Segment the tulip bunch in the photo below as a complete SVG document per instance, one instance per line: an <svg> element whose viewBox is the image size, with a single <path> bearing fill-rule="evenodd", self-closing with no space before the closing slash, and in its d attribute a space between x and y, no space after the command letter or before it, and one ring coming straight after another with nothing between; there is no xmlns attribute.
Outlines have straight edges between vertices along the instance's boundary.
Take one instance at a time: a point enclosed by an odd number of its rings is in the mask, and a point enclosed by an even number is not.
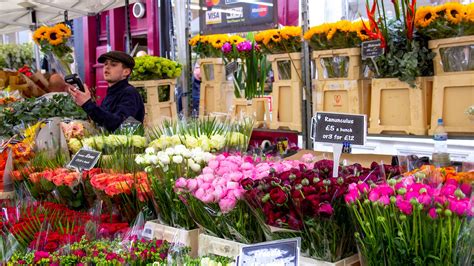
<svg viewBox="0 0 474 266"><path fill-rule="evenodd" d="M374 163L371 169L366 169L357 164L346 166L339 169L338 177L333 177L333 161L327 160L322 160L311 164L295 161L294 167L285 171L274 171L266 177L258 181L246 179L241 181L242 186L247 189L245 196L249 203L269 226L274 227L272 238L277 238L298 236L302 238L302 252L309 256L326 261L336 261L351 255L355 252L352 224L347 219L348 213L343 198L344 194L351 183L363 179L378 180L381 167ZM290 234L288 230L293 230Z"/></svg>
<svg viewBox="0 0 474 266"><path fill-rule="evenodd" d="M459 183L454 179L447 179L444 184L431 183L419 173L397 179L392 179L377 185L360 182L356 184L351 184L345 200L350 209L358 230L355 235L360 250L368 265L440 265L468 265L471 258L473 216L474 210L471 184Z"/></svg>
<svg viewBox="0 0 474 266"><path fill-rule="evenodd" d="M144 167L147 172L150 185L153 196L152 200L159 218L162 223L170 226L188 229L192 229L196 227L184 203L179 199L179 195L174 192L174 185L177 177L186 178L192 178L200 174L202 169L208 161L215 157L211 153L205 152L200 148L189 149L180 144L174 147L167 148L166 150L157 152L152 148L146 148L145 154L141 154L136 157L136 163Z"/></svg>
<svg viewBox="0 0 474 266"><path fill-rule="evenodd" d="M71 138L68 143L69 149L74 153L78 151L81 147L87 147L99 151L103 152L105 154L113 154L119 148L127 148L136 149L138 152L143 150L146 146L147 142L145 137L138 135L101 135L85 138L81 140L75 138Z"/></svg>

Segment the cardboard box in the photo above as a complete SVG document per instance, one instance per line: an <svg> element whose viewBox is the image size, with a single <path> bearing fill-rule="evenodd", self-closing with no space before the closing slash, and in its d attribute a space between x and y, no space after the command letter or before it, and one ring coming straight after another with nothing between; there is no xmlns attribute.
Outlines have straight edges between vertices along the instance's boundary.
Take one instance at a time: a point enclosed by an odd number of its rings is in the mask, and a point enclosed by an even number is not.
<svg viewBox="0 0 474 266"><path fill-rule="evenodd" d="M369 167L372 162L380 163L382 160L386 164L390 164L392 160L393 155L388 155L366 154L341 154L341 161L346 160L349 164L358 163L365 167ZM324 152L309 150L301 150L296 154L285 158L285 160L299 160L304 155L310 153L316 156L317 160L330 159L331 161L333 157L333 153Z"/></svg>

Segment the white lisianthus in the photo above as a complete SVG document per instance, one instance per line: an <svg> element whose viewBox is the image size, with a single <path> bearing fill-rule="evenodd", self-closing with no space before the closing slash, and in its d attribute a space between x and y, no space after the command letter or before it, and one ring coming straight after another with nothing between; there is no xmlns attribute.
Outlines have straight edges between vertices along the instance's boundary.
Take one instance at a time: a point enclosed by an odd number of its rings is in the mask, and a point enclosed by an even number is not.
<svg viewBox="0 0 474 266"><path fill-rule="evenodd" d="M146 160L142 155L138 155L135 159L135 162L140 165L141 165L145 164Z"/></svg>
<svg viewBox="0 0 474 266"><path fill-rule="evenodd" d="M180 155L174 155L172 159L174 163L179 164L181 164L183 161L183 157Z"/></svg>
<svg viewBox="0 0 474 266"><path fill-rule="evenodd" d="M160 162L164 165L168 165L170 162L170 160L169 156L165 155L161 156L158 157Z"/></svg>
<svg viewBox="0 0 474 266"><path fill-rule="evenodd" d="M174 154L180 155L184 155L183 154L187 149L184 145L180 144L178 146L177 144L174 148L175 152Z"/></svg>
<svg viewBox="0 0 474 266"><path fill-rule="evenodd" d="M155 165L158 163L158 159L159 160L157 155L150 155L148 159L148 162Z"/></svg>
<svg viewBox="0 0 474 266"><path fill-rule="evenodd" d="M190 165L190 168L195 172L199 172L201 170L201 166L199 164L195 163L194 163Z"/></svg>
<svg viewBox="0 0 474 266"><path fill-rule="evenodd" d="M176 145L181 144L181 140L179 136L180 135L174 135L170 137L170 142L173 144L171 145Z"/></svg>
<svg viewBox="0 0 474 266"><path fill-rule="evenodd" d="M145 153L148 154L154 154L155 153L155 149L153 147L149 147L145 149Z"/></svg>
<svg viewBox="0 0 474 266"><path fill-rule="evenodd" d="M189 159L187 160L187 164L190 168L192 164L195 164L195 161L193 159Z"/></svg>
<svg viewBox="0 0 474 266"><path fill-rule="evenodd" d="M203 154L202 157L203 155L202 161L206 162L206 163L208 162L216 156L210 153L203 153Z"/></svg>
<svg viewBox="0 0 474 266"><path fill-rule="evenodd" d="M165 151L166 154L170 156L174 155L175 153L175 149L171 147L169 149L168 147Z"/></svg>

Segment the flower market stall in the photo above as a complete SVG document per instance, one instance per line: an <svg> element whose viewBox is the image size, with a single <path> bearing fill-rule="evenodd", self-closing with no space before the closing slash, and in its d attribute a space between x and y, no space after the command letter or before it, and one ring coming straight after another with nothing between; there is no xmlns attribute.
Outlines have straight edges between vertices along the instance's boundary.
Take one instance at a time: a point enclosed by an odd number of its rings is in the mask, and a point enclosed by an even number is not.
<svg viewBox="0 0 474 266"><path fill-rule="evenodd" d="M474 146L473 141L474 93L472 56L474 4L446 3L435 6L418 6L415 0L365 1L365 14L356 19L327 22L309 27L305 21L302 26L260 27L248 32L204 31L185 41L201 72L199 115L180 109L180 92L191 67L170 54L136 56L134 68L126 77L144 100L145 112L144 124L126 118L116 130L109 131L97 125L65 90L64 76L77 72L78 52L72 42L80 39L78 31L67 23L41 25L32 32L32 40L50 60L56 71L49 73L32 66L31 47L4 48L5 54L19 59L0 61L5 66L0 75L0 265L302 265L333 266L412 265L457 266L472 265L474 260ZM273 12L270 1L240 12L238 6L223 15L215 9L238 4L231 1L203 1L207 9L201 12L214 26L219 20L235 24L247 16L256 21ZM381 147L368 139L386 138L393 152L378 152ZM304 140L304 145L296 143L307 134L312 144L329 147L331 152L314 149ZM447 146L458 140L461 152L450 152ZM99 28L97 36L100 42L109 42ZM144 42L127 40L141 48ZM423 135L435 138L423 143Z"/></svg>

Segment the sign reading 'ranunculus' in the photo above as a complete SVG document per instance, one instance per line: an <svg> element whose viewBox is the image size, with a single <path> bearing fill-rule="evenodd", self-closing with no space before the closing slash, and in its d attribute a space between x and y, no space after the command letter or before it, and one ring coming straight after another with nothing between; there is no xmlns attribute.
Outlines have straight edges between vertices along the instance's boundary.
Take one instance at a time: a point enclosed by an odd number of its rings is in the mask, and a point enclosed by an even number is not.
<svg viewBox="0 0 474 266"><path fill-rule="evenodd" d="M340 113L317 112L315 116L312 119L312 137L315 142L321 142L337 144L341 144L348 143L352 145L364 145L366 140L366 132L367 124L365 115L360 115Z"/></svg>

